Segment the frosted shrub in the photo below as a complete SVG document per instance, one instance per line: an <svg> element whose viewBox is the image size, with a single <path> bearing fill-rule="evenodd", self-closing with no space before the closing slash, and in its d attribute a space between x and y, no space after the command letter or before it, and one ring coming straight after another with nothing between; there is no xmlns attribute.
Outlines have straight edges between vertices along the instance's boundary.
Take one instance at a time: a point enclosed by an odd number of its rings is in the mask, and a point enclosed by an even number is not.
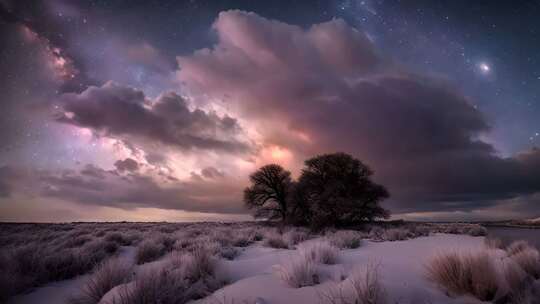
<svg viewBox="0 0 540 304"><path fill-rule="evenodd" d="M341 230L336 232L327 234L327 236L332 244L339 248L343 249L347 248L352 249L360 247L362 238L360 234L354 231L346 230Z"/></svg>
<svg viewBox="0 0 540 304"><path fill-rule="evenodd" d="M138 244L136 255L137 264L141 264L153 261L165 254L165 247L160 243L155 240L147 239Z"/></svg>
<svg viewBox="0 0 540 304"><path fill-rule="evenodd" d="M470 225L466 230L466 234L468 234L472 236L486 236L487 234L487 229L484 227L480 225L476 225Z"/></svg>
<svg viewBox="0 0 540 304"><path fill-rule="evenodd" d="M300 254L304 255L316 263L327 264L335 264L337 261L339 250L338 248L332 245L327 241L315 241L308 244L304 244L300 249Z"/></svg>
<svg viewBox="0 0 540 304"><path fill-rule="evenodd" d="M204 247L200 247L192 253L183 253L174 252L167 258L166 265L160 269L154 269L138 274L133 283L121 287L118 296L114 298L112 303L117 304L151 304L155 303L164 304L182 304L205 297L223 286L223 282L216 277L215 272L215 263L210 253L204 250Z"/></svg>
<svg viewBox="0 0 540 304"><path fill-rule="evenodd" d="M485 252L480 252L475 254L464 254L452 253L436 256L427 266L427 277L454 295L471 295L482 301L492 301L501 287L498 273L489 254Z"/></svg>
<svg viewBox="0 0 540 304"><path fill-rule="evenodd" d="M264 241L264 245L268 247L281 249L285 249L288 248L288 243L285 241L283 236L275 232L269 232L271 233L267 233Z"/></svg>
<svg viewBox="0 0 540 304"><path fill-rule="evenodd" d="M377 266L369 264L364 268L356 268L348 278L332 288L327 292L321 293L322 303L339 304L387 304L387 298L385 290L380 282Z"/></svg>
<svg viewBox="0 0 540 304"><path fill-rule="evenodd" d="M504 247L503 243L501 239L487 236L487 237L484 238L484 243L487 248L492 249L503 249Z"/></svg>
<svg viewBox="0 0 540 304"><path fill-rule="evenodd" d="M99 303L101 299L108 291L117 286L127 282L131 274L131 265L117 258L112 258L105 262L100 264L82 288L79 295L72 297L68 302L72 304L95 304Z"/></svg>
<svg viewBox="0 0 540 304"><path fill-rule="evenodd" d="M296 288L315 285L319 283L319 279L317 274L315 270L314 263L308 256L304 255L297 255L283 263L283 264L279 266L278 273L281 279L286 282L290 286Z"/></svg>
<svg viewBox="0 0 540 304"><path fill-rule="evenodd" d="M513 255L518 253L529 249L533 249L531 245L530 246L528 242L521 240L517 241L515 241L510 244L507 248L506 250L509 256Z"/></svg>
<svg viewBox="0 0 540 304"><path fill-rule="evenodd" d="M524 271L529 275L535 279L540 279L540 256L539 252L535 249L531 248L527 248L517 253L512 255L511 257L520 267Z"/></svg>
<svg viewBox="0 0 540 304"><path fill-rule="evenodd" d="M302 229L296 228L297 229L292 229L288 231L283 234L283 238L288 245L289 249L293 247L299 243L304 241L308 239L309 235L310 234L306 231Z"/></svg>
<svg viewBox="0 0 540 304"><path fill-rule="evenodd" d="M395 241L406 240L408 236L408 231L402 228L396 228L392 229L386 229L383 235L383 239L387 241Z"/></svg>

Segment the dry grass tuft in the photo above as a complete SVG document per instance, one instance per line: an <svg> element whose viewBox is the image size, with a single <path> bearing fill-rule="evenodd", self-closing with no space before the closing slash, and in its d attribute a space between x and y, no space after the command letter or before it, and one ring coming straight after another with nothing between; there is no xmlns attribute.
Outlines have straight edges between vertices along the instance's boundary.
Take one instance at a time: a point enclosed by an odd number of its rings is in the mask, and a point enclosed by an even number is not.
<svg viewBox="0 0 540 304"><path fill-rule="evenodd" d="M503 249L504 247L504 245L501 239L499 238L492 237L486 236L484 239L484 243L487 248L492 249Z"/></svg>
<svg viewBox="0 0 540 304"><path fill-rule="evenodd" d="M80 294L68 300L70 304L95 304L99 303L103 296L109 291L116 286L126 283L131 275L131 265L117 258L112 258L99 265L96 270L82 288Z"/></svg>
<svg viewBox="0 0 540 304"><path fill-rule="evenodd" d="M279 266L278 273L281 279L285 281L288 285L294 288L299 288L307 286L311 286L315 285L319 283L319 278L316 272L314 263L308 256L304 255L297 255L292 258Z"/></svg>
<svg viewBox="0 0 540 304"><path fill-rule="evenodd" d="M383 239L387 241L397 241L406 240L408 237L409 231L405 229L401 228L395 228L393 229L388 229L384 232Z"/></svg>
<svg viewBox="0 0 540 304"><path fill-rule="evenodd" d="M266 237L264 240L264 245L268 247L282 249L287 249L289 246L287 242L282 235L279 234L275 232L269 232L271 233L267 233Z"/></svg>
<svg viewBox="0 0 540 304"><path fill-rule="evenodd" d="M365 268L356 268L348 278L325 293L320 293L321 303L339 304L383 304L388 303L386 293L379 279L378 266L369 263Z"/></svg>
<svg viewBox="0 0 540 304"><path fill-rule="evenodd" d="M164 304L182 304L205 297L223 286L223 282L216 277L214 271L215 263L210 253L204 247L200 247L192 253L183 253L173 252L168 258L167 263L163 268L158 270L154 269L143 273L138 274L134 282L122 286L119 291L118 296L113 299L113 304L151 304L155 303Z"/></svg>
<svg viewBox="0 0 540 304"><path fill-rule="evenodd" d="M510 256L522 270L536 280L540 278L540 255L538 250L531 248L527 248Z"/></svg>
<svg viewBox="0 0 540 304"><path fill-rule="evenodd" d="M341 230L332 233L328 233L327 236L331 243L341 249L349 248L350 249L354 249L360 247L362 238L361 234L357 232L348 230Z"/></svg>
<svg viewBox="0 0 540 304"><path fill-rule="evenodd" d="M309 237L309 232L303 229L297 228L293 228L283 234L283 238L286 243L287 243L289 248L293 248L296 245L308 239Z"/></svg>
<svg viewBox="0 0 540 304"><path fill-rule="evenodd" d="M499 275L494 265L491 257L485 252L473 254L464 254L452 253L436 256L427 266L427 277L452 294L457 295L464 295L469 294L483 301L492 301L500 288Z"/></svg>
<svg viewBox="0 0 540 304"><path fill-rule="evenodd" d="M225 259L230 260L234 260L240 253L237 248L231 247L221 247L219 251L219 256Z"/></svg>
<svg viewBox="0 0 540 304"><path fill-rule="evenodd" d="M147 239L142 241L137 247L136 258L137 264L141 264L153 261L159 258L165 254L165 247L160 243L155 240L151 239Z"/></svg>
<svg viewBox="0 0 540 304"><path fill-rule="evenodd" d="M527 242L523 240L519 240L521 241L515 241L510 244L507 248L506 250L509 256L511 256L518 253L529 249L533 249L533 247Z"/></svg>
<svg viewBox="0 0 540 304"><path fill-rule="evenodd" d="M309 259L316 263L327 264L336 264L339 253L339 249L331 244L327 241L314 241L308 244L304 244L300 248L300 254L305 255Z"/></svg>
<svg viewBox="0 0 540 304"><path fill-rule="evenodd" d="M486 236L487 234L487 229L484 227L480 225L476 224L471 224L473 225L469 225L466 230L466 234L468 234L472 236Z"/></svg>

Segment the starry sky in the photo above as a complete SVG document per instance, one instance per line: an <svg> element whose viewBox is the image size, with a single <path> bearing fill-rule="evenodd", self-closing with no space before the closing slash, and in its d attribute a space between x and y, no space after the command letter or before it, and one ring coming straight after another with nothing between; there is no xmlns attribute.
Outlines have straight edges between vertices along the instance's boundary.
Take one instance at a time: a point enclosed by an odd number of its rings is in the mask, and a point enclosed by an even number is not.
<svg viewBox="0 0 540 304"><path fill-rule="evenodd" d="M58 0L42 1L0 0L0 221L235 220L250 219L240 201L250 173L266 163L280 163L298 177L304 159L322 153L345 151L367 163L375 172L375 180L387 186L392 197L383 203L398 218L417 220L489 220L540 217L540 77L540 1L392 1L388 0L302 1L76 1Z"/></svg>

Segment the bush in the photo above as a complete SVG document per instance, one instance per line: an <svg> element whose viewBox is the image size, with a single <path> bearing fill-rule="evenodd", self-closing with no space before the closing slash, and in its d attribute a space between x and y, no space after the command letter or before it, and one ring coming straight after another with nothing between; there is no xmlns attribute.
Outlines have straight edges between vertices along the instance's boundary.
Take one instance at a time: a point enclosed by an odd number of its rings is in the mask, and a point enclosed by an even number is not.
<svg viewBox="0 0 540 304"><path fill-rule="evenodd" d="M520 267L522 269L529 275L535 279L540 279L540 256L539 252L535 249L531 248L528 248L512 255L511 257Z"/></svg>
<svg viewBox="0 0 540 304"><path fill-rule="evenodd" d="M240 233L238 236L233 239L232 244L233 246L240 247L246 247L253 243L251 236L252 235L242 234Z"/></svg>
<svg viewBox="0 0 540 304"><path fill-rule="evenodd" d="M529 249L533 249L533 248L528 242L521 240L519 241L515 241L513 242L508 246L506 250L509 256L516 254Z"/></svg>
<svg viewBox="0 0 540 304"><path fill-rule="evenodd" d="M316 273L313 261L309 257L305 255L297 255L279 266L278 273L281 279L285 281L289 286L296 288L315 285L319 283L319 278Z"/></svg>
<svg viewBox="0 0 540 304"><path fill-rule="evenodd" d="M45 281L54 281L68 279L89 271L95 265L81 258L81 256L68 249L65 249L58 252L52 253L44 257L42 264L43 270L46 277Z"/></svg>
<svg viewBox="0 0 540 304"><path fill-rule="evenodd" d="M116 252L117 246L103 240L93 240L85 242L82 246L76 248L58 248L54 245L47 247L36 241L23 246L14 248L4 252L0 268L0 289L9 288L9 292L1 291L0 298L9 296L26 291L31 288L53 281L69 279L78 275L83 274L93 269L95 265ZM79 231L74 231L80 238Z"/></svg>
<svg viewBox="0 0 540 304"><path fill-rule="evenodd" d="M331 243L341 249L347 248L354 249L360 247L362 238L360 234L356 232L348 230L341 230L327 235Z"/></svg>
<svg viewBox="0 0 540 304"><path fill-rule="evenodd" d="M236 248L232 247L221 247L219 251L219 256L228 260L232 260L239 255L239 251Z"/></svg>
<svg viewBox="0 0 540 304"><path fill-rule="evenodd" d="M70 303L75 304L95 304L99 303L103 296L114 287L127 282L131 273L131 265L127 264L127 263L116 258L114 258L100 264L92 275L81 289L80 294L73 297L69 300Z"/></svg>
<svg viewBox="0 0 540 304"><path fill-rule="evenodd" d="M109 233L105 236L105 240L111 242L113 242L119 245L123 246L127 246L131 244L131 240L127 239L122 233L116 232L111 232L113 233Z"/></svg>
<svg viewBox="0 0 540 304"><path fill-rule="evenodd" d="M156 240L144 240L138 245L137 249L136 258L137 264L141 264L153 261L159 258L165 254L165 248L163 244L155 241Z"/></svg>
<svg viewBox="0 0 540 304"><path fill-rule="evenodd" d="M117 252L119 246L115 243L99 239L98 240L94 240L87 243L83 246L78 249L77 254L79 260L81 264L84 269L83 273L92 269L98 264L106 258Z"/></svg>
<svg viewBox="0 0 540 304"><path fill-rule="evenodd" d="M427 267L427 272L428 278L455 295L461 295L470 294L483 301L489 301L493 300L498 290L500 289L497 271L493 264L491 257L485 252L481 252L476 254L463 255L455 253L451 253L438 256L433 259Z"/></svg>
<svg viewBox="0 0 540 304"><path fill-rule="evenodd" d="M92 238L85 235L84 235L68 239L68 241L66 241L65 246L66 247L68 248L79 247L92 240Z"/></svg>
<svg viewBox="0 0 540 304"><path fill-rule="evenodd" d="M504 245L501 239L487 236L484 239L484 243L487 248L494 249L503 249L504 247Z"/></svg>
<svg viewBox="0 0 540 304"><path fill-rule="evenodd" d="M369 233L369 237L373 240L383 240L385 235L385 231L383 228L379 227L372 227L372 228Z"/></svg>
<svg viewBox="0 0 540 304"><path fill-rule="evenodd" d="M408 231L404 229L400 228L396 228L392 229L388 229L384 232L383 237L384 240L389 241L395 241L406 240L408 235Z"/></svg>
<svg viewBox="0 0 540 304"><path fill-rule="evenodd" d="M216 278L214 271L215 264L210 254L202 248L200 248L192 254L190 253L182 254L175 252L170 256L166 264L163 268L158 270L154 269L138 274L135 280L132 284L125 285L120 288L118 296L113 299L113 303L118 304L182 304L208 296L209 294L223 286L223 282Z"/></svg>
<svg viewBox="0 0 540 304"><path fill-rule="evenodd" d="M537 285L535 285L531 278L512 258L505 264L504 273L504 278L506 282L508 292L503 299L507 301L504 303L515 304L540 304L540 290ZM503 303L500 299L498 303Z"/></svg>
<svg viewBox="0 0 540 304"><path fill-rule="evenodd" d="M408 227L408 237L413 238L427 236L429 236L431 232L431 228L425 225L415 224L413 224Z"/></svg>
<svg viewBox="0 0 540 304"><path fill-rule="evenodd" d="M40 277L43 279L43 265L41 262L44 256L37 244L33 243L25 246L19 247L9 252L7 258L14 272L19 274L19 275L32 277L36 279Z"/></svg>
<svg viewBox="0 0 540 304"><path fill-rule="evenodd" d="M377 267L372 264L368 264L365 268L356 268L349 277L326 293L321 293L322 303L341 304L383 304L387 303L386 293L380 282Z"/></svg>
<svg viewBox="0 0 540 304"><path fill-rule="evenodd" d="M289 248L293 247L299 243L304 241L308 239L309 234L307 231L294 228L284 233L283 236L284 241L287 243Z"/></svg>
<svg viewBox="0 0 540 304"><path fill-rule="evenodd" d="M486 236L487 234L487 229L484 227L480 225L476 225L476 224L474 225L470 225L466 231L466 233L472 236Z"/></svg>
<svg viewBox="0 0 540 304"><path fill-rule="evenodd" d="M284 240L283 236L279 234L274 232L275 233L269 233L266 235L266 239L264 241L264 245L268 247L282 249L287 249L288 247L288 243Z"/></svg>
<svg viewBox="0 0 540 304"><path fill-rule="evenodd" d="M316 263L329 264L334 264L337 262L337 258L339 253L339 249L326 241L315 241L311 243L303 245L300 249L300 253L305 256L309 259Z"/></svg>

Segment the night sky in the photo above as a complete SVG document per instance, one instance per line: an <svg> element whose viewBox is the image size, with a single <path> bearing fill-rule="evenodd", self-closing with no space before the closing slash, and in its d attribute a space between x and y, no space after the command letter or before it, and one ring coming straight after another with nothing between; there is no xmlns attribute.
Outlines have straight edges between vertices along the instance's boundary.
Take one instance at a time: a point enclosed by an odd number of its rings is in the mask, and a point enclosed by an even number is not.
<svg viewBox="0 0 540 304"><path fill-rule="evenodd" d="M375 172L375 179L388 187L392 197L383 203L398 218L417 220L489 220L540 217L540 87L540 1L244 1L38 1L0 0L0 221L147 220L227 220L250 219L240 200L250 172L270 162L282 164L297 176L305 159L321 153L344 151L366 162Z"/></svg>

